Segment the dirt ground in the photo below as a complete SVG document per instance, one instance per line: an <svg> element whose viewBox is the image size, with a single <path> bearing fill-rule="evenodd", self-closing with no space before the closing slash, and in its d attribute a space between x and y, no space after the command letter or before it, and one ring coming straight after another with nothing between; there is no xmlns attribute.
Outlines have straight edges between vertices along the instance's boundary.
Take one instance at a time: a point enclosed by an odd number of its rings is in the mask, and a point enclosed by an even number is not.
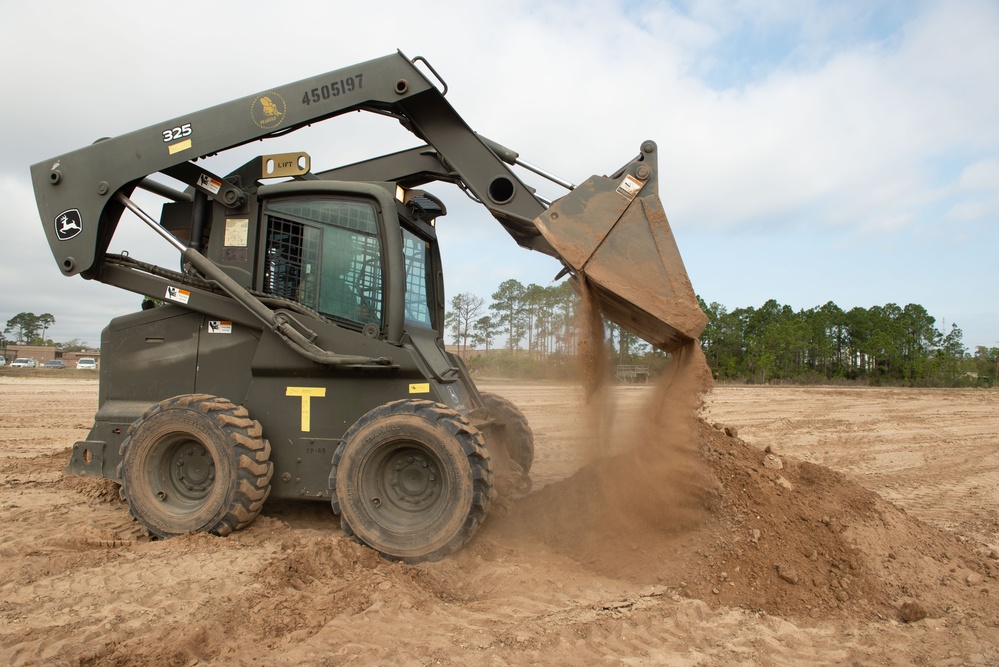
<svg viewBox="0 0 999 667"><path fill-rule="evenodd" d="M327 504L269 503L252 526L225 539L201 534L151 542L136 528L109 483L62 475L71 444L88 433L97 404L97 380L0 377L0 663L15 665L712 665L998 665L999 656L999 391L714 387L695 426L692 454L670 453L677 475L621 445L650 435L631 430L656 397L654 386L615 386L615 433L595 439L605 457L592 457L592 423L581 416L578 386L490 381L479 386L512 399L530 419L536 439L535 490L504 515L490 516L473 541L451 558L415 566L390 563L344 537Z"/></svg>

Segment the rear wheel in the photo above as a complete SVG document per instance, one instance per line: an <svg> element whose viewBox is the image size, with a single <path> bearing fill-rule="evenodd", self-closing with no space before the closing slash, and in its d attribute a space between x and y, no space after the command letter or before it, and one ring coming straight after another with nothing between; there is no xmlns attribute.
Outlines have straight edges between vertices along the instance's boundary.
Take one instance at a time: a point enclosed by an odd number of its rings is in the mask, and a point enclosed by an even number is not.
<svg viewBox="0 0 999 667"><path fill-rule="evenodd" d="M340 517L344 532L388 557L411 563L436 560L458 549L469 540L487 515L493 496L491 463L482 435L460 414L440 404L424 400L400 400L375 408L360 419L348 430L334 456L330 482L333 509Z"/></svg>
<svg viewBox="0 0 999 667"><path fill-rule="evenodd" d="M122 461L119 467L122 497L128 502L130 514L153 534L164 538L190 532L207 532L222 536L249 525L257 515L269 493L273 466L269 459L270 447L258 422L249 418L247 411L225 399L203 394L180 396L163 401L152 407L130 426L128 436L121 446Z"/></svg>
<svg viewBox="0 0 999 667"><path fill-rule="evenodd" d="M511 401L498 395L486 392L482 392L481 397L491 416L500 421L505 432L502 438L503 442L512 461L521 467L525 479L527 477L533 464L535 450L533 432L526 417Z"/></svg>

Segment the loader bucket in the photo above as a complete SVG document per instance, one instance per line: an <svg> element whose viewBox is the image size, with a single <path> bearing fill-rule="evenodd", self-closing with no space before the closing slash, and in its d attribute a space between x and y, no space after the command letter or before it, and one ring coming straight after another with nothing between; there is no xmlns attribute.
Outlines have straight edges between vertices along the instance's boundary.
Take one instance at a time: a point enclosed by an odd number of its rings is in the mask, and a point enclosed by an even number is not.
<svg viewBox="0 0 999 667"><path fill-rule="evenodd" d="M585 279L600 311L605 317L664 351L671 351L699 337L708 320L700 308L684 266L658 194L658 162L655 142L643 142L641 155L612 177L593 176L555 203L535 220L535 224L565 264L572 268L579 279Z"/></svg>

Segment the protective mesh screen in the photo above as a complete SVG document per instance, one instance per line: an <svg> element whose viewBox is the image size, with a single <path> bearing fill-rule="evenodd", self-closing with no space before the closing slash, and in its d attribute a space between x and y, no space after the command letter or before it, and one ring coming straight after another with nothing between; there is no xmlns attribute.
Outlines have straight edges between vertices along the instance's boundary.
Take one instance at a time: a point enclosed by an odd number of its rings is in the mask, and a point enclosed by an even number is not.
<svg viewBox="0 0 999 667"><path fill-rule="evenodd" d="M273 202L268 209L267 263L265 269L264 288L266 292L295 300L333 318L362 324L373 323L380 324L382 313L382 265L376 213L371 205L350 201L322 200Z"/></svg>

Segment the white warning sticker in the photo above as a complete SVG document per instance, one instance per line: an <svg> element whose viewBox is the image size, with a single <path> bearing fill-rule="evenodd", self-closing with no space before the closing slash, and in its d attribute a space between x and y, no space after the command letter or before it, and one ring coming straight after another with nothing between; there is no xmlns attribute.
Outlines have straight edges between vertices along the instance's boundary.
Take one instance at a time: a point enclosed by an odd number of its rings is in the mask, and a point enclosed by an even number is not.
<svg viewBox="0 0 999 667"><path fill-rule="evenodd" d="M224 244L227 247L247 247L248 243L248 236L249 218L227 218L225 223Z"/></svg>
<svg viewBox="0 0 999 667"><path fill-rule="evenodd" d="M198 185L203 188L214 194L218 194L221 188L222 184L220 181L206 174L201 174L198 179Z"/></svg>
<svg viewBox="0 0 999 667"><path fill-rule="evenodd" d="M633 199L643 187L643 182L630 175L626 175L617 188L617 192L625 197L629 200Z"/></svg>
<svg viewBox="0 0 999 667"><path fill-rule="evenodd" d="M232 321L221 321L211 320L209 323L209 327L208 332L211 334L232 334Z"/></svg>
<svg viewBox="0 0 999 667"><path fill-rule="evenodd" d="M190 292L176 287L168 286L166 290L165 297L166 299L184 304L189 303Z"/></svg>

